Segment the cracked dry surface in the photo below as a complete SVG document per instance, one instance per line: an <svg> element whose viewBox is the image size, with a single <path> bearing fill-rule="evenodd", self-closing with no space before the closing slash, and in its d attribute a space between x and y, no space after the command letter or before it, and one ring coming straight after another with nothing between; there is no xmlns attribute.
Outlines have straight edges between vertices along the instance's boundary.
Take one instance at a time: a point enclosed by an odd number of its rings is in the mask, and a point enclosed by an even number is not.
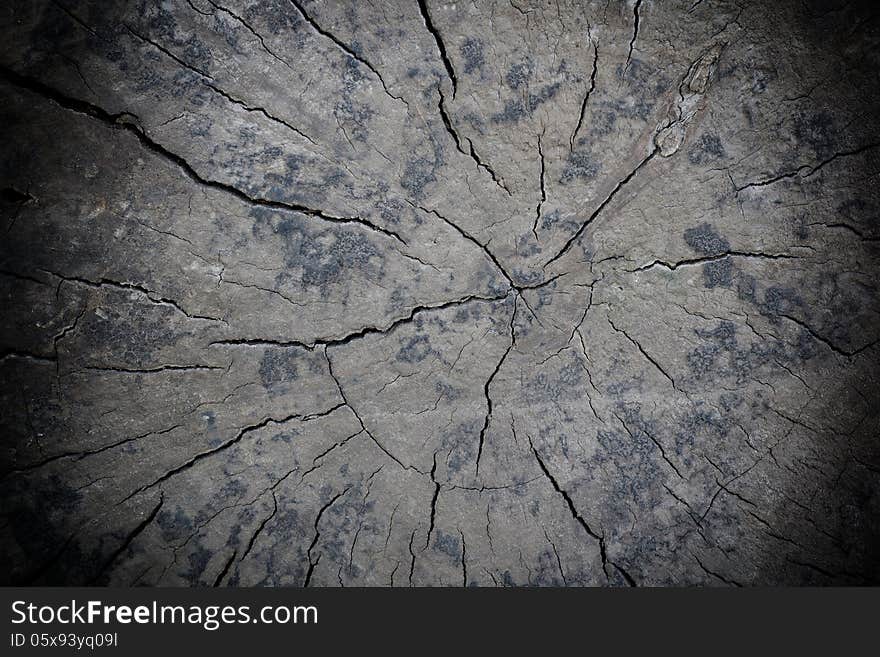
<svg viewBox="0 0 880 657"><path fill-rule="evenodd" d="M852 2L506 2L231 0L112 2L7 1L0 11L2 245L2 514L0 542L5 583L152 585L650 585L862 584L880 582L878 411L878 55L878 16Z"/></svg>

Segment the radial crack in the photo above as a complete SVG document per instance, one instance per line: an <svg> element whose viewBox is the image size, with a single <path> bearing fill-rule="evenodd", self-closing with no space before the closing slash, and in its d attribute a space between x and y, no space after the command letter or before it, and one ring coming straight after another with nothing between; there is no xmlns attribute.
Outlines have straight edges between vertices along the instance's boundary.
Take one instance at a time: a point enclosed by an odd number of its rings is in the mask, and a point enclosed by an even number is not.
<svg viewBox="0 0 880 657"><path fill-rule="evenodd" d="M394 239L402 244L406 244L405 240L397 233L360 217L348 217L333 215L323 211L299 204L253 196L230 184L203 177L187 160L163 146L149 137L141 126L138 118L127 111L113 114L89 102L67 96L35 79L24 76L0 65L0 76L17 87L28 90L56 103L63 108L99 121L113 128L123 130L135 136L146 149L175 165L191 180L202 186L224 192L235 197L248 205L267 208L285 212L294 212L339 224L356 224Z"/></svg>
<svg viewBox="0 0 880 657"><path fill-rule="evenodd" d="M536 206L534 223L532 229L533 234L536 240L538 240L538 235L537 231L542 214L543 206L547 199L545 182L546 170L546 162L542 146L543 132L538 138L538 151L540 158L540 173L539 180L540 198Z"/></svg>
<svg viewBox="0 0 880 657"><path fill-rule="evenodd" d="M495 266L511 287L517 287L514 283L512 278L501 264L495 255L490 251L488 247L462 228L457 224L435 210L411 204L426 213L432 214L451 227L463 237L480 248L486 256Z"/></svg>
<svg viewBox="0 0 880 657"><path fill-rule="evenodd" d="M29 472L43 467L58 460L69 459L81 460L87 457L101 453L117 447L137 441L147 437L154 436L163 435L181 427L183 425L177 424L161 431L153 431L122 439L94 448L85 450L64 452L52 455L41 460L21 467L9 470L2 475L3 478L10 475Z"/></svg>
<svg viewBox="0 0 880 657"><path fill-rule="evenodd" d="M151 489L181 472L189 469L201 460L213 456L230 448L237 444L248 434L263 428L271 424L281 425L296 419L306 420L312 417L308 415L292 414L281 418L268 417L255 424L244 427L232 438L208 450L198 453L180 465L167 471L151 482L140 487L124 498L120 503L124 502L142 492Z"/></svg>
<svg viewBox="0 0 880 657"><path fill-rule="evenodd" d="M451 82L453 93L453 100L457 92L457 80L455 72L446 50L443 40L439 32L434 25L427 5L426 0L418 0L418 5L423 22L426 28L432 35L449 78Z"/></svg>
<svg viewBox="0 0 880 657"><path fill-rule="evenodd" d="M441 484L436 480L435 475L437 467L437 454L435 451L433 458L433 464L430 473L430 478L434 485L434 490L432 494L430 515L429 518L429 525L426 537L425 545L423 549L427 549L430 543L430 539L434 529L435 525L437 503L441 489Z"/></svg>
<svg viewBox="0 0 880 657"><path fill-rule="evenodd" d="M267 525L275 516L278 510L277 497L272 489L273 508L270 514L269 514L262 520L253 533L250 538L245 549L240 558L239 561L243 561L251 551L257 539Z"/></svg>
<svg viewBox="0 0 880 657"><path fill-rule="evenodd" d="M620 190L624 188L649 161L659 152L656 146L630 173L617 183L611 191L600 204L582 224L557 253L544 264L544 269L564 255L592 222L597 219L606 206L611 202Z"/></svg>
<svg viewBox="0 0 880 657"><path fill-rule="evenodd" d="M354 50L329 31L323 28L316 22L312 16L307 13L301 3L297 0L289 0L306 22L318 33L331 41L350 58L363 65L377 77L385 93L392 99L406 103L406 101L400 96L395 95L390 92L382 76L376 68L366 59L362 56L357 54Z"/></svg>
<svg viewBox="0 0 880 657"><path fill-rule="evenodd" d="M607 557L605 551L604 535L597 534L577 510L570 496L560 485L556 479L550 472L534 445L530 436L528 438L530 447L539 466L542 472L551 484L553 488L564 500L571 515L575 520L589 536L598 542L602 563L604 569L607 562Z"/></svg>
<svg viewBox="0 0 880 657"><path fill-rule="evenodd" d="M462 139L454 125L445 107L445 97L441 87L438 83L437 88L439 96L438 105L439 112L444 126L446 130L452 138L458 152L472 160L478 168L487 172L495 184L507 194L511 197L511 193L502 180L496 174L493 169L483 162L479 157L470 138L464 137L468 144L467 152L463 147Z"/></svg>
<svg viewBox="0 0 880 657"><path fill-rule="evenodd" d="M584 121L588 102L592 93L595 89L595 84L598 67L598 44L590 39L593 46L593 60L589 86L585 93L580 109L578 121L575 128L572 133L570 139L570 151L574 151L574 143Z"/></svg>
<svg viewBox="0 0 880 657"><path fill-rule="evenodd" d="M496 365L494 369L484 384L483 392L487 408L483 425L480 431L475 471L475 476L479 478L479 472L481 461L481 457L484 445L485 435L490 423L493 410L493 402L490 393L490 386L506 360L509 354L516 344L515 326L516 310L517 300L521 297L515 297L514 302L514 308L511 314L511 318L509 326L510 336L510 343Z"/></svg>
<svg viewBox="0 0 880 657"><path fill-rule="evenodd" d="M839 152L813 165L804 164L791 171L778 174L769 178L751 182L736 187L737 193L747 189L768 186L785 179L793 178L803 173L803 178L810 177L830 163L842 157L849 157L858 155L873 149L880 148L880 143L870 143L852 150Z"/></svg>
<svg viewBox="0 0 880 657"><path fill-rule="evenodd" d="M643 0L636 0L633 8L634 22L633 34L629 45L629 49L622 77L625 77L630 64L635 42L637 41L640 25L640 15L639 10Z"/></svg>
<svg viewBox="0 0 880 657"><path fill-rule="evenodd" d="M672 262L656 259L649 263L627 271L629 273L640 272L650 270L656 267L660 267L672 271L682 267L698 266L709 263L720 261L732 257L751 259L777 260L792 259L798 259L798 256L782 253L771 253L736 251L727 251L713 255L705 256L693 258Z"/></svg>
<svg viewBox="0 0 880 657"><path fill-rule="evenodd" d="M224 322L224 320L214 317L189 313L179 303L172 299L160 296L155 292L139 284L128 282L121 282L106 278L101 278L94 281L83 277L63 275L49 270L41 269L39 270L66 282L75 283L96 289L107 287L127 291L134 291L143 295L151 302L157 305L169 306L190 319Z"/></svg>
<svg viewBox="0 0 880 657"><path fill-rule="evenodd" d="M268 47L263 36L245 20L227 8L218 4L213 0L206 0L215 8L231 17L240 24L258 40L263 50L274 59L289 69L293 70L289 63Z"/></svg>
<svg viewBox="0 0 880 657"><path fill-rule="evenodd" d="M333 370L333 364L326 346L323 352L328 365L328 370L331 377L334 381L338 391L346 407L348 407L354 415L358 422L362 430L381 451L404 470L412 470L421 474L425 474L413 466L405 464L382 444L367 428L361 417L352 404L348 401L341 384Z"/></svg>
<svg viewBox="0 0 880 657"><path fill-rule="evenodd" d="M132 35L157 49L181 66L197 75L202 83L229 102L238 106L248 112L256 112L261 114L266 118L288 129L316 146L316 141L297 127L280 118L275 116L262 107L250 105L227 92L214 83L214 78L207 73L189 64L157 42L137 32L127 24L123 24Z"/></svg>
<svg viewBox="0 0 880 657"><path fill-rule="evenodd" d="M313 561L311 555L319 540L320 534L319 524L323 515L334 503L348 492L351 487L349 486L329 500L325 505L321 507L316 517L314 524L315 534L313 539L307 550L307 555L309 566L303 584L303 588L308 587L312 577L314 569L317 565L321 555L319 554L317 558Z"/></svg>
<svg viewBox="0 0 880 657"><path fill-rule="evenodd" d="M155 519L164 504L164 495L160 494L158 503L152 509L144 519L129 532L117 549L112 552L89 582L93 585L112 565L121 554L127 550L132 543Z"/></svg>
<svg viewBox="0 0 880 657"><path fill-rule="evenodd" d="M634 345L644 358L650 362L658 372L664 376L671 384L676 391L681 391L675 381L657 361L647 353L639 342L633 338L623 329L618 328L613 322L610 317L606 317L608 322L614 331L623 335L630 343Z"/></svg>

